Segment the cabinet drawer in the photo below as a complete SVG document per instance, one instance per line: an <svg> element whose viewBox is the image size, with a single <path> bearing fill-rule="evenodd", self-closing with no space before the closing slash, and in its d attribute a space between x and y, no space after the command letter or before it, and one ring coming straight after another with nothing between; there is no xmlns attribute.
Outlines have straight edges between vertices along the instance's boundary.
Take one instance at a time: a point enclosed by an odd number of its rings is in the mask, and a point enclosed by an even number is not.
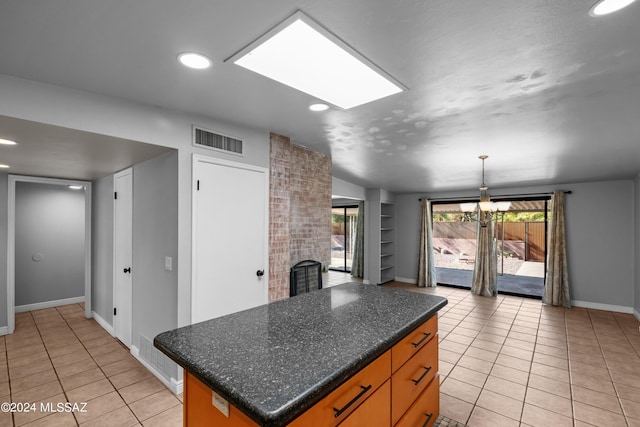
<svg viewBox="0 0 640 427"><path fill-rule="evenodd" d="M436 375L429 385L400 420L396 427L432 427L439 415L439 386L440 378Z"/></svg>
<svg viewBox="0 0 640 427"><path fill-rule="evenodd" d="M434 315L429 319L413 331L406 337L395 345L392 349L392 372L395 372L408 360L428 342L432 340L437 335L437 315Z"/></svg>
<svg viewBox="0 0 640 427"><path fill-rule="evenodd" d="M334 426L346 419L353 411L370 397L390 377L390 352L388 351L353 376L306 412L289 424L292 427L321 427Z"/></svg>
<svg viewBox="0 0 640 427"><path fill-rule="evenodd" d="M386 427L390 426L390 407L391 389L390 380L387 380L380 388L346 418L343 422L339 424L339 427L360 427L364 426L371 427Z"/></svg>
<svg viewBox="0 0 640 427"><path fill-rule="evenodd" d="M395 424L435 376L438 370L438 344L437 339L431 339L428 343L421 348L414 356L392 375L392 424Z"/></svg>

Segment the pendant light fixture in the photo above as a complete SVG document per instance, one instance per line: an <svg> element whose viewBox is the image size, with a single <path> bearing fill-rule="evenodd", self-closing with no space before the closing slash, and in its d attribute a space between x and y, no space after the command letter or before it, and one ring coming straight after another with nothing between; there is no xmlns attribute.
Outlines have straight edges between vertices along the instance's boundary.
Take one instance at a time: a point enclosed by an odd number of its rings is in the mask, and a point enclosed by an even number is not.
<svg viewBox="0 0 640 427"><path fill-rule="evenodd" d="M480 192L480 200L479 204L480 210L485 212L493 210L493 204L490 199L488 192L488 187L485 183L485 170L484 163L488 156L489 155L480 155L479 157L482 161L482 183L479 188Z"/></svg>

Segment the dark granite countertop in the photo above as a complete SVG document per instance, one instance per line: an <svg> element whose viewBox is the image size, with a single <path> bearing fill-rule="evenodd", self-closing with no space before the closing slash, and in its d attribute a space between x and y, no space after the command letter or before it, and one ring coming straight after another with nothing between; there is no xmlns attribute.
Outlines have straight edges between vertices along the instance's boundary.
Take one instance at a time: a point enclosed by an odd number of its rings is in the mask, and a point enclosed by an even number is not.
<svg viewBox="0 0 640 427"><path fill-rule="evenodd" d="M278 426L287 424L311 407L348 378L370 363L447 304L445 298L403 290L356 283L346 283L196 324L160 334L154 340L154 345L177 363L262 426Z"/></svg>

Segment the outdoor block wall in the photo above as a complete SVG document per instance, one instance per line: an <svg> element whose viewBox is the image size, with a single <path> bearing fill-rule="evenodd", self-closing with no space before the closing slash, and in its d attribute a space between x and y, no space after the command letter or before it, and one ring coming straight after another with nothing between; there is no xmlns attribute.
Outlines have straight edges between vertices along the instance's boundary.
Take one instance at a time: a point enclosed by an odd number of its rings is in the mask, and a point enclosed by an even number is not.
<svg viewBox="0 0 640 427"><path fill-rule="evenodd" d="M275 134L270 134L270 204L269 249L269 293L270 301L275 301L289 297L289 272L291 267L299 261L309 259L320 261L325 269L329 266L330 260L331 228L331 199L332 183L330 158L323 154L292 144L289 138Z"/></svg>

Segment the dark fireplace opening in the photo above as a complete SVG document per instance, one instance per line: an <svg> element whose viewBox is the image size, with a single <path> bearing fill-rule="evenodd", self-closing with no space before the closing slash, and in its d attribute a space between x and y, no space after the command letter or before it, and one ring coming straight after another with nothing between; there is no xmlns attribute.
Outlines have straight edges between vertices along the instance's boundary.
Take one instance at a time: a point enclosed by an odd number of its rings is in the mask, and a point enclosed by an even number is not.
<svg viewBox="0 0 640 427"><path fill-rule="evenodd" d="M302 293L306 293L312 291L322 289L322 266L320 262L311 260L305 260L296 264L291 268L290 275L290 296L294 296Z"/></svg>

